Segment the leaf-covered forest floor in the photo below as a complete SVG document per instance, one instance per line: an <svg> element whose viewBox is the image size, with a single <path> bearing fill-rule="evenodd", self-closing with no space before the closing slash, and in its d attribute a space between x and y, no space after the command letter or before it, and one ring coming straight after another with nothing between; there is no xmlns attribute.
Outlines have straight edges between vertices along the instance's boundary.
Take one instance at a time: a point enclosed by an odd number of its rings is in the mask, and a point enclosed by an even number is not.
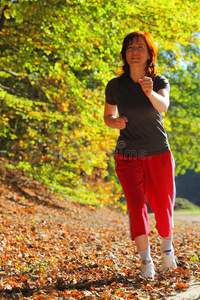
<svg viewBox="0 0 200 300"><path fill-rule="evenodd" d="M154 281L143 280L140 276L140 260L134 244L129 237L128 217L107 208L96 208L58 199L55 195L50 194L48 190L36 181L31 181L17 171L8 171L1 163L0 172L0 219L0 299L85 299L89 300L98 299L165 299L169 296L174 297L180 293L187 290L191 283L200 284L200 263L198 259L200 256L199 219L181 218L175 218L174 245L178 262L178 268L164 273L158 271L160 264L160 242L152 215L150 215L152 256L157 270Z"/></svg>

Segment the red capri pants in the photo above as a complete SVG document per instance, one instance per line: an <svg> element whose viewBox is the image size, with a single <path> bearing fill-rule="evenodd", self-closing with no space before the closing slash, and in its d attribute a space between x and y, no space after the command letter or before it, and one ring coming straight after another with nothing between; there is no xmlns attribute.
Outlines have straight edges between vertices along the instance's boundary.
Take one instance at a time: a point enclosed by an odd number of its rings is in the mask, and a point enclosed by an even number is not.
<svg viewBox="0 0 200 300"><path fill-rule="evenodd" d="M147 199L149 206L155 215L156 225L158 232L161 237L167 237L171 234L173 226L173 211L175 200L174 163L173 157L171 151L166 152L161 154L143 157L132 157L126 158L125 156L117 154L115 155L116 171L126 198L130 222L131 239L133 239L138 236L146 234L150 235L150 231L148 219L146 200Z"/></svg>

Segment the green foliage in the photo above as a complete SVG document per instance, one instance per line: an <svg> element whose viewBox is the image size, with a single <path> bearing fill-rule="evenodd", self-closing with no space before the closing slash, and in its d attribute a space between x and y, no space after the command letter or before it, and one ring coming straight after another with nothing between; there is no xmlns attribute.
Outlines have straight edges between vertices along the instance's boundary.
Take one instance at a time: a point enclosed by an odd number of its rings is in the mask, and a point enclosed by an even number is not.
<svg viewBox="0 0 200 300"><path fill-rule="evenodd" d="M170 140L177 163L177 172L184 172L185 168L199 168L197 147L199 143L199 109L198 80L196 76L199 72L198 55L199 36L193 34L199 31L199 6L197 0L190 2L185 0L180 3L159 0L153 1L105 0L91 1L82 0L70 1L55 0L49 1L4 1L0 1L0 113L0 134L1 154L8 156L13 166L19 167L55 190L61 190L75 198L80 197L85 201L102 201L108 204L120 191L114 173L114 165L112 157L117 131L106 128L103 122L104 90L108 80L115 76L120 66L119 54L123 37L132 30L148 30L152 33L161 50L158 63L160 71L165 72L172 84L171 101L171 109L165 119L167 129L169 129ZM182 68L180 64L184 60L187 66Z"/></svg>
<svg viewBox="0 0 200 300"><path fill-rule="evenodd" d="M200 208L196 205L192 203L188 200L184 198L176 198L175 207L175 211L184 211L184 213L189 211L191 213L197 213L197 215L200 211Z"/></svg>
<svg viewBox="0 0 200 300"><path fill-rule="evenodd" d="M200 158L199 154L200 134L199 128L200 124L200 117L199 113L200 107L200 97L199 93L200 85L199 81L200 65L199 60L195 60L195 55L199 53L199 46L197 46L192 42L191 45L182 47L184 54L181 59L182 68L177 69L175 72L168 69L166 75L170 78L171 88L171 105L165 120L168 124L167 129L171 147L175 156L175 160L177 165L176 172L184 174L186 169L196 169L196 171L200 171Z"/></svg>
<svg viewBox="0 0 200 300"><path fill-rule="evenodd" d="M198 261L199 259L197 255L195 254L194 256L190 258L190 261Z"/></svg>

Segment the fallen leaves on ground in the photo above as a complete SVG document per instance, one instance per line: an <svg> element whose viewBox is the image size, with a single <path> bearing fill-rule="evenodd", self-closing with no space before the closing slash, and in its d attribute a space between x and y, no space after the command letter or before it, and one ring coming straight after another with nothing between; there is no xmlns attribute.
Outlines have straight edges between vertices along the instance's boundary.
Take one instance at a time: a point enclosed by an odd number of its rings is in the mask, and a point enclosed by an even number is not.
<svg viewBox="0 0 200 300"><path fill-rule="evenodd" d="M98 299L163 299L168 295L173 295L188 288L190 282L199 280L200 265L198 259L200 255L199 232L199 223L176 222L174 236L174 245L178 261L178 268L164 273L158 271L161 263L160 258L160 241L155 226L154 218L150 217L151 233L151 244L152 256L157 271L154 281L143 280L140 276L140 260L134 244L129 237L129 226L127 217L117 212L104 208L96 208L82 205L64 200L60 200L37 182L31 181L16 171L9 171L2 167L0 174L2 183L0 189L0 214L1 218L0 229L0 299L85 299L89 300Z"/></svg>

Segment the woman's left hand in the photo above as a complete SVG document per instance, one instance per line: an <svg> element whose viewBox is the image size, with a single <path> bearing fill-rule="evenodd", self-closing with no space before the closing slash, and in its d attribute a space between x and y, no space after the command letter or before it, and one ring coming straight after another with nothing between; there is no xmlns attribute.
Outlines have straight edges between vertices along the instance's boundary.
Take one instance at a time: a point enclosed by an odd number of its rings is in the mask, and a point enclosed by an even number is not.
<svg viewBox="0 0 200 300"><path fill-rule="evenodd" d="M141 80L140 78L138 82L140 83L140 84L144 93L145 93L148 98L152 95L153 89L153 81L151 77L146 77L145 75Z"/></svg>

